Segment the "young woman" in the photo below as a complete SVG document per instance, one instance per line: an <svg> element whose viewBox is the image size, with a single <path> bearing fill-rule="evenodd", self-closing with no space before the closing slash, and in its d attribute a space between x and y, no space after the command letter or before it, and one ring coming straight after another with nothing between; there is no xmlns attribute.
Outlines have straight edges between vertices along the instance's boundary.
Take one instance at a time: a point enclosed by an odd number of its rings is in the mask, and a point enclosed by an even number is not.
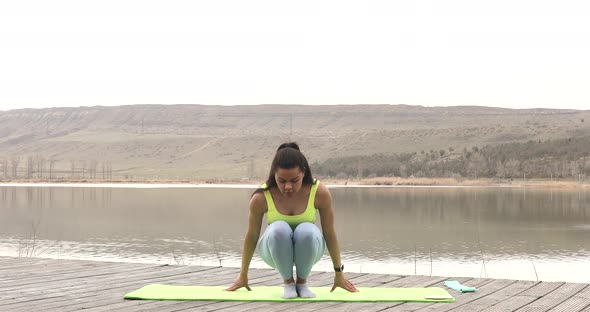
<svg viewBox="0 0 590 312"><path fill-rule="evenodd" d="M318 262L327 248L331 257L335 272L333 291L337 286L354 293L359 290L344 276L339 247L334 226L334 216L331 195L326 186L313 178L307 161L296 143L285 143L279 146L272 163L269 176L265 184L255 191L251 198L249 206L249 223L243 247L241 270L237 280L226 291L233 291L243 287L250 291L248 283L248 269L258 242L258 248L261 258L270 266L278 270L284 281L284 289L283 298L312 298L316 296L308 288L306 282L313 265ZM259 241L261 226L264 214L266 214L269 225ZM319 211L322 231L315 225L316 211ZM296 268L296 279L293 275L293 264Z"/></svg>

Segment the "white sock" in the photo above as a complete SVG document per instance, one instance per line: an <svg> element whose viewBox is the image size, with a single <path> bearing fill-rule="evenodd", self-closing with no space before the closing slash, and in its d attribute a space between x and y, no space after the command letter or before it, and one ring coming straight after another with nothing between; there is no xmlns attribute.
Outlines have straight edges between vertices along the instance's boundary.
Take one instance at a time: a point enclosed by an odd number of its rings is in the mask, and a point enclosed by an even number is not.
<svg viewBox="0 0 590 312"><path fill-rule="evenodd" d="M287 284L284 285L284 292L282 296L282 298L287 299L292 299L298 297L297 290L294 282Z"/></svg>
<svg viewBox="0 0 590 312"><path fill-rule="evenodd" d="M296 284L296 290L300 298L314 298L317 296L312 292L311 292L307 286L307 284Z"/></svg>

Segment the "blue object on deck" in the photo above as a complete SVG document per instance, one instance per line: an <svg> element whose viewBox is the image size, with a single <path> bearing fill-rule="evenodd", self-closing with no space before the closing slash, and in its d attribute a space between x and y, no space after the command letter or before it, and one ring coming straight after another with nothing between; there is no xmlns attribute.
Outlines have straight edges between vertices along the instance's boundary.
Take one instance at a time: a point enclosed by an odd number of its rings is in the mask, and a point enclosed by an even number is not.
<svg viewBox="0 0 590 312"><path fill-rule="evenodd" d="M450 288L463 293L468 292L475 292L476 288L475 287L471 287L465 286L461 284L457 281L446 281L445 280L444 285Z"/></svg>

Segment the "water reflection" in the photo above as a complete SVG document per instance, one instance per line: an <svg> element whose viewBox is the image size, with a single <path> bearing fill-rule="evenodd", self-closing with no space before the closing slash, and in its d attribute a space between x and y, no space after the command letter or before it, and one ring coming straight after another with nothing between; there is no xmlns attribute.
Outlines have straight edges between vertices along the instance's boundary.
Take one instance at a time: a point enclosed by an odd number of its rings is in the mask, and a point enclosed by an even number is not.
<svg viewBox="0 0 590 312"><path fill-rule="evenodd" d="M340 243L349 270L384 273L496 277L536 279L535 269L542 280L588 281L589 274L579 274L590 267L590 242L587 238L590 233L590 193L582 189L441 188L336 188L332 190ZM53 187L25 187L1 186L0 191L0 255L16 255L35 237L35 254L50 257L96 259L149 262L238 266L243 235L247 227L248 203L252 188L165 188ZM327 254L316 268L330 270L331 263ZM253 267L265 267L256 257L253 262Z"/></svg>

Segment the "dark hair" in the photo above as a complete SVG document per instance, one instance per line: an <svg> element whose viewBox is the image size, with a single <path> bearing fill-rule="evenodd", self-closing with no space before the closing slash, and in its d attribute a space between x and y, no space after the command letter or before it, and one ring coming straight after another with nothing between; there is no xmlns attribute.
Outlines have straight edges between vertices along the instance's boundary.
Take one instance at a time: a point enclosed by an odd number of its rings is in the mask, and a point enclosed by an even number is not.
<svg viewBox="0 0 590 312"><path fill-rule="evenodd" d="M276 187L277 185L275 178L275 173L280 168L285 169L300 168L304 173L303 184L314 184L315 182L312 176L311 170L309 166L306 158L300 150L298 145L294 142L287 142L289 143L284 143L279 146L273 159L268 177L264 188L259 188L253 193L268 190L272 187Z"/></svg>

